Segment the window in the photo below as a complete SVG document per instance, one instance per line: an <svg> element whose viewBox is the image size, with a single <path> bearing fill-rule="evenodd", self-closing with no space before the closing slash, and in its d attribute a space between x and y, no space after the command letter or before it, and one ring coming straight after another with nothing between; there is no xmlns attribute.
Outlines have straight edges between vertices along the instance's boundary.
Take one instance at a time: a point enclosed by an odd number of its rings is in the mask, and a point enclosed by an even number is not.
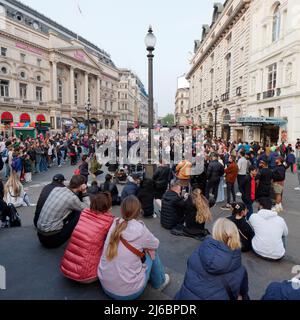
<svg viewBox="0 0 300 320"><path fill-rule="evenodd" d="M210 72L210 76L211 86L210 91L211 95L210 98L213 99L214 97L214 70L213 68Z"/></svg>
<svg viewBox="0 0 300 320"><path fill-rule="evenodd" d="M226 58L226 93L229 92L230 92L231 80L231 54L228 54Z"/></svg>
<svg viewBox="0 0 300 320"><path fill-rule="evenodd" d="M37 81L40 82L41 82L42 79L40 75L37 76Z"/></svg>
<svg viewBox="0 0 300 320"><path fill-rule="evenodd" d="M9 97L9 81L1 80L0 81L0 93L1 97Z"/></svg>
<svg viewBox="0 0 300 320"><path fill-rule="evenodd" d="M25 80L26 78L26 74L23 70L21 73L20 71L20 75L21 79Z"/></svg>
<svg viewBox="0 0 300 320"><path fill-rule="evenodd" d="M275 9L273 16L273 24L272 37L272 41L274 42L279 40L280 34L281 22L281 18L280 5L278 5Z"/></svg>
<svg viewBox="0 0 300 320"><path fill-rule="evenodd" d="M2 56L6 57L7 53L7 48L3 47L1 47L1 56Z"/></svg>
<svg viewBox="0 0 300 320"><path fill-rule="evenodd" d="M43 99L43 94L42 96L43 88L41 87L36 87L36 100L38 101L42 101Z"/></svg>
<svg viewBox="0 0 300 320"><path fill-rule="evenodd" d="M241 47L240 50L240 63L243 63L244 61L244 47Z"/></svg>
<svg viewBox="0 0 300 320"><path fill-rule="evenodd" d="M104 108L106 112L107 110L107 101L104 102Z"/></svg>
<svg viewBox="0 0 300 320"><path fill-rule="evenodd" d="M78 105L78 87L76 81L74 84L74 101L75 105Z"/></svg>
<svg viewBox="0 0 300 320"><path fill-rule="evenodd" d="M22 99L26 99L27 95L27 86L28 85L24 84L21 83L19 87L20 93L20 98Z"/></svg>
<svg viewBox="0 0 300 320"><path fill-rule="evenodd" d="M63 84L61 79L58 79L58 102L61 103L62 103L63 97Z"/></svg>
<svg viewBox="0 0 300 320"><path fill-rule="evenodd" d="M268 90L272 90L276 88L277 82L277 65L276 63L271 65L268 68Z"/></svg>
<svg viewBox="0 0 300 320"><path fill-rule="evenodd" d="M37 59L37 65L40 69L41 67L42 60L41 59Z"/></svg>
<svg viewBox="0 0 300 320"><path fill-rule="evenodd" d="M22 53L20 55L21 62L24 63L25 63L26 55Z"/></svg>

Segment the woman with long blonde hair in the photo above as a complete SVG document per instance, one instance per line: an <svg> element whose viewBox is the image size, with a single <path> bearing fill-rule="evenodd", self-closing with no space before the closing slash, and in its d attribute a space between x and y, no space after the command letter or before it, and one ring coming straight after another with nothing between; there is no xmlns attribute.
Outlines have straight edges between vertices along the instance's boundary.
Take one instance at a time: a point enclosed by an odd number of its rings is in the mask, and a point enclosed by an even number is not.
<svg viewBox="0 0 300 320"><path fill-rule="evenodd" d="M215 223L213 228L212 237L207 237L203 243L194 252L189 259L185 278L182 287L176 296L176 300L248 300L248 278L247 271L242 264L241 251L241 244L238 230L235 224L228 219L224 218L220 218Z"/></svg>
<svg viewBox="0 0 300 320"><path fill-rule="evenodd" d="M183 234L177 233L172 230L172 235L182 235L192 237L201 240L211 233L205 228L205 223L212 221L212 214L210 210L210 206L208 201L202 194L200 189L197 188L193 190L191 195L189 195L184 205L184 215Z"/></svg>
<svg viewBox="0 0 300 320"><path fill-rule="evenodd" d="M4 199L7 204L13 204L16 208L18 207L27 206L31 206L28 196L25 192L23 187L17 174L13 169L9 178L4 187Z"/></svg>
<svg viewBox="0 0 300 320"><path fill-rule="evenodd" d="M163 290L168 284L170 280L169 276L165 274L163 266L156 251L159 246L159 241L147 228L143 222L139 220L141 209L141 205L138 199L134 196L130 196L125 198L121 205L121 212L122 218L116 219L111 227L106 240L103 253L98 270L98 275L104 291L110 298L117 300L135 300L143 293L150 278L152 286L156 289Z"/></svg>

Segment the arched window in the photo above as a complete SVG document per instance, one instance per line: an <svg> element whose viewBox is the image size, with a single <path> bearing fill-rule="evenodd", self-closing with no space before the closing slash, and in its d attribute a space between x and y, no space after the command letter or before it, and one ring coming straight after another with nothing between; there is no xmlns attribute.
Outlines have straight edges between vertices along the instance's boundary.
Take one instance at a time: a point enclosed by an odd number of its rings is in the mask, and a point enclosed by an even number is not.
<svg viewBox="0 0 300 320"><path fill-rule="evenodd" d="M280 4L278 4L275 9L274 11L273 18L273 24L272 37L272 41L274 42L278 40L279 40L280 34L281 23L281 19Z"/></svg>

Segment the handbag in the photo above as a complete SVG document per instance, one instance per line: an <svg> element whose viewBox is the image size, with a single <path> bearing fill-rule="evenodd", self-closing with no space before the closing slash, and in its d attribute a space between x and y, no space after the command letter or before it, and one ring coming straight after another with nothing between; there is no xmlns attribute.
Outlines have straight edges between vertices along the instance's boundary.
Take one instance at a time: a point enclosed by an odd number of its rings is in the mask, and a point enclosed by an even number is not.
<svg viewBox="0 0 300 320"><path fill-rule="evenodd" d="M131 245L130 245L128 241L126 240L121 236L120 239L121 242L127 249L140 258L142 263L144 264L146 261L146 255L144 251L142 252L137 249ZM119 224L120 220L117 221L117 227Z"/></svg>

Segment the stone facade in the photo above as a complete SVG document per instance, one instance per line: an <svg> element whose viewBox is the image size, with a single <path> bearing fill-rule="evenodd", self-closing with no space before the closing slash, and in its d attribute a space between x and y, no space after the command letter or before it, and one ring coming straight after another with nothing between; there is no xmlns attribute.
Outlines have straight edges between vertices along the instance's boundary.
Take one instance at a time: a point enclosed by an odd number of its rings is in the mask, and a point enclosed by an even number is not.
<svg viewBox="0 0 300 320"><path fill-rule="evenodd" d="M300 85L297 76L300 63L300 5L298 0L228 0L223 4L215 4L212 24L203 26L202 40L195 40L195 54L191 62L191 68L187 76L190 83L190 101L189 120L194 125L203 124L209 134L234 140L255 140L269 144L276 143L282 140L294 143L300 135L299 123L300 115L299 102L300 96ZM261 119L267 119L268 124L263 123ZM217 123L217 132L215 132L215 123Z"/></svg>
<svg viewBox="0 0 300 320"><path fill-rule="evenodd" d="M176 125L181 126L186 126L190 125L193 121L193 119L190 119L189 97L189 88L178 88L176 93L175 106L175 121Z"/></svg>
<svg viewBox="0 0 300 320"><path fill-rule="evenodd" d="M33 122L42 115L50 125L53 131L67 130L71 127L77 127L82 123L87 123L88 114L86 110L87 102L91 103L90 122L92 131L101 128L117 129L120 118L122 100L118 101L118 96L120 92L120 72L111 59L109 54L83 38L32 9L15 0L0 0L0 13L4 13L1 18L0 37L1 50L0 57L0 79L1 83L0 100L0 117L6 112L13 116L13 122L18 124L24 115ZM134 122L134 106L132 106L131 122ZM5 119L0 119L5 123Z"/></svg>
<svg viewBox="0 0 300 320"><path fill-rule="evenodd" d="M250 28L251 20L249 7L251 0L229 0L222 4L214 4L213 20L210 26L204 24L203 29L202 40L195 40L195 54L191 62L191 68L186 77L190 83L190 103L189 118L195 126L203 125L211 136L215 135L219 137L236 139L243 138L244 133L244 129L237 123L237 119L246 113L247 101L248 66L247 62L249 58L250 44ZM215 122L217 122L217 133L214 132Z"/></svg>

